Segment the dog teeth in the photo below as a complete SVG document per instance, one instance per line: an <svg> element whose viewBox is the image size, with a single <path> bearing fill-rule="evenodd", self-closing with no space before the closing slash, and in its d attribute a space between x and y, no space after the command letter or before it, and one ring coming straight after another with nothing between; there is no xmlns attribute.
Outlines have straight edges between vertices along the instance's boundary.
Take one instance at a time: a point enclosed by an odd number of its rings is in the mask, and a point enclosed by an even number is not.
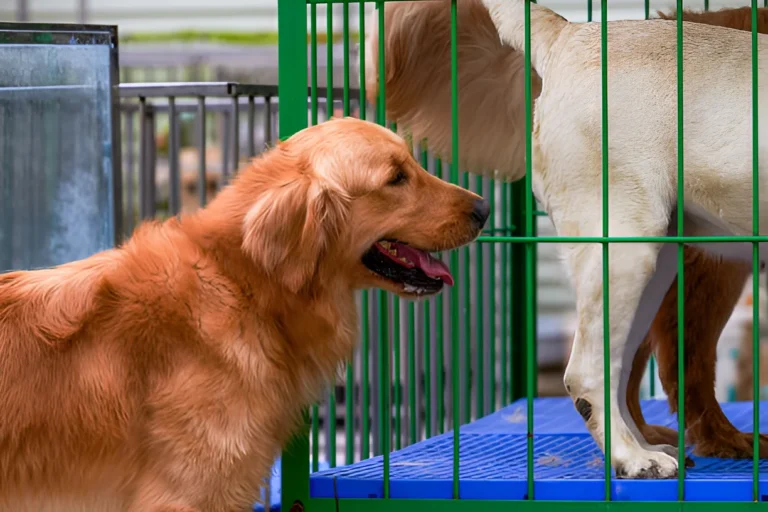
<svg viewBox="0 0 768 512"><path fill-rule="evenodd" d="M418 295L424 294L427 290L424 288L418 287L408 284L404 284L404 291L407 293L415 293Z"/></svg>

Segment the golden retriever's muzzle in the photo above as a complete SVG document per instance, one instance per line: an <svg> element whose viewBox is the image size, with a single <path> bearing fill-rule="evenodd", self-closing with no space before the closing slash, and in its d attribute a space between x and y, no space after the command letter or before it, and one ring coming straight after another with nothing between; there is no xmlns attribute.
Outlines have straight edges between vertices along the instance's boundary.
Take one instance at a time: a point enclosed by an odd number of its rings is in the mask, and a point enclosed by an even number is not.
<svg viewBox="0 0 768 512"><path fill-rule="evenodd" d="M433 231L428 233L411 230L400 237L378 241L363 255L362 262L367 268L391 283L400 285L399 293L406 295L421 296L434 294L440 291L445 284L450 286L454 284L454 279L448 266L440 259L434 256L430 252L455 249L472 241L480 234L490 214L490 207L488 202L476 195L472 194L469 207L461 215L448 218L437 224L431 224ZM471 193L462 190L461 195ZM467 197L462 198L466 205Z"/></svg>

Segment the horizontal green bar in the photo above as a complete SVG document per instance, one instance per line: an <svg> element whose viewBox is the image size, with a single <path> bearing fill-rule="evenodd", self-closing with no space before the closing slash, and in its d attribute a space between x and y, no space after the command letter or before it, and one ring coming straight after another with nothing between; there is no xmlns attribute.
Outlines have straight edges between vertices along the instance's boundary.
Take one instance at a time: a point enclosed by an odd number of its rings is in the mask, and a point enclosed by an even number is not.
<svg viewBox="0 0 768 512"><path fill-rule="evenodd" d="M536 216L544 216L544 217L548 216L548 213L546 211L536 210L532 213Z"/></svg>
<svg viewBox="0 0 768 512"><path fill-rule="evenodd" d="M726 510L733 512L749 512L766 509L766 502L730 502L726 503L706 502L602 502L542 501L534 500L520 501L450 500L416 500L394 499L389 500L373 499L311 499L306 509L312 512L390 512L394 510L402 512L566 512L646 512L651 509L655 512L722 512Z"/></svg>
<svg viewBox="0 0 768 512"><path fill-rule="evenodd" d="M699 237L687 236L629 237L528 237L522 236L518 237L500 236L489 237L482 236L477 238L477 242L484 243L729 243L739 243L768 242L768 236Z"/></svg>

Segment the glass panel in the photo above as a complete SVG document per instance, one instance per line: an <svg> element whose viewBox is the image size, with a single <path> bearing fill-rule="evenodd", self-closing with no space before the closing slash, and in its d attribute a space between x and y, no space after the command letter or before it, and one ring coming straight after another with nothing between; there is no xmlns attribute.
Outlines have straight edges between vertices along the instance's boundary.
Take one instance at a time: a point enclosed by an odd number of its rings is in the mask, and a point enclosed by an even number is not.
<svg viewBox="0 0 768 512"><path fill-rule="evenodd" d="M114 242L111 79L111 45L79 45L75 34L68 44L0 44L0 271L45 267L83 258L112 246ZM24 40L24 34L2 31L2 40Z"/></svg>

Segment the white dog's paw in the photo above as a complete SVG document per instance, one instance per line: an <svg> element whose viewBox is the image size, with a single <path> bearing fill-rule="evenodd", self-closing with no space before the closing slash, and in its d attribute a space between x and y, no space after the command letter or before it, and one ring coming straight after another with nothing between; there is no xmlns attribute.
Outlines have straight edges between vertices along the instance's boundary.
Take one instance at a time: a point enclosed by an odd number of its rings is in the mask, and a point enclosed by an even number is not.
<svg viewBox="0 0 768 512"><path fill-rule="evenodd" d="M614 466L617 478L624 479L669 479L676 478L678 473L678 467L677 460L664 452L654 452L642 450L638 450L633 453L631 457L623 458L614 462Z"/></svg>

